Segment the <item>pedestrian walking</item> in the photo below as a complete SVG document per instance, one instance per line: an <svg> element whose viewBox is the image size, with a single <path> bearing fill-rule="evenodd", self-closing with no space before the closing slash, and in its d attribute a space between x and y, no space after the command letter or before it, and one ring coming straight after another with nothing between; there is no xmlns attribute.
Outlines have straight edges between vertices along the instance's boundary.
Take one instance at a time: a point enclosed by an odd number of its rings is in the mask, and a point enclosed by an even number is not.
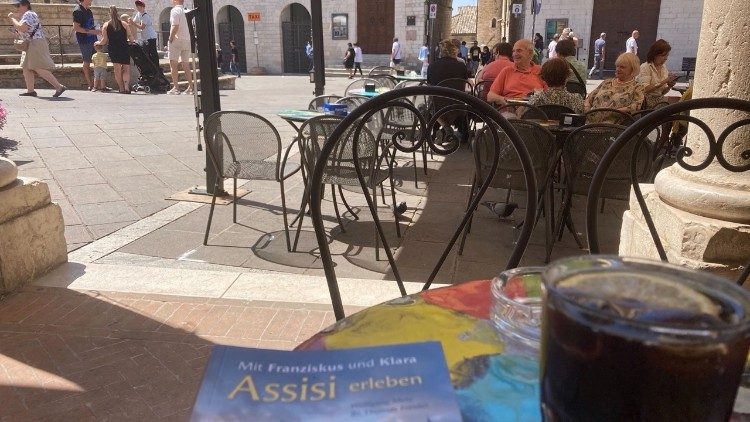
<svg viewBox="0 0 750 422"><path fill-rule="evenodd" d="M606 42L606 33L602 32L597 40L594 41L594 62L592 67L589 72L589 78L593 78L592 77L594 73L598 68L599 79L603 79L603 71L606 54L605 52Z"/></svg>
<svg viewBox="0 0 750 422"><path fill-rule="evenodd" d="M230 63L230 73L235 75L240 79L241 75L238 64L238 49L236 44L234 40L230 40L230 45L231 56Z"/></svg>
<svg viewBox="0 0 750 422"><path fill-rule="evenodd" d="M347 44L348 47L344 57L343 64L345 68L350 72L348 78L352 80L354 73L354 58L355 52L352 43Z"/></svg>
<svg viewBox="0 0 750 422"><path fill-rule="evenodd" d="M103 52L103 45L99 42L95 42L95 52L92 57L92 63L94 67L93 72L93 76L94 88L92 92L100 91L105 92L107 91L106 82L108 71L108 67L107 69L109 59L108 54Z"/></svg>
<svg viewBox="0 0 750 422"><path fill-rule="evenodd" d="M167 94L181 94L178 85L179 80L178 69L178 58L180 62L186 78L188 82L188 86L184 93L192 95L194 90L192 74L189 63L191 51L188 24L184 9L184 0L172 0L173 7L170 12L170 30L168 42L168 53L173 87Z"/></svg>
<svg viewBox="0 0 750 422"><path fill-rule="evenodd" d="M478 45L478 43L475 39L472 46L469 50L469 59L468 63L470 72L470 77L475 77L481 58L481 49Z"/></svg>
<svg viewBox="0 0 750 422"><path fill-rule="evenodd" d="M394 38L393 41L391 55L391 67L394 67L400 64L402 59L401 48L401 46L398 40L398 38Z"/></svg>
<svg viewBox="0 0 750 422"><path fill-rule="evenodd" d="M632 53L636 55L637 57L638 51L638 47L637 40L639 37L639 31L637 30L633 30L635 31L632 31L631 37L627 39L626 44L626 52Z"/></svg>
<svg viewBox="0 0 750 422"><path fill-rule="evenodd" d="M354 74L355 76L358 69L361 77L362 75L363 77L362 67L361 67L363 60L363 55L362 50L358 43L355 42L354 45Z"/></svg>
<svg viewBox="0 0 750 422"><path fill-rule="evenodd" d="M97 40L97 36L102 34L101 30L96 28L93 13L91 10L92 0L79 0L78 4L73 11L73 29L76 34L76 38L82 57L83 64L82 69L89 91L94 89L90 68L91 62L91 58L94 52L94 44Z"/></svg>
<svg viewBox="0 0 750 422"><path fill-rule="evenodd" d="M146 4L141 0L136 0L135 5L137 12L133 19L133 23L138 30L138 35L137 40L143 47L147 55L154 64L158 67L159 59L157 49L157 34L153 26L153 21L151 17L146 11Z"/></svg>
<svg viewBox="0 0 750 422"><path fill-rule="evenodd" d="M426 78L429 64L429 49L428 44L426 41L420 48L418 55L418 59L422 64L421 70L420 74L422 78Z"/></svg>
<svg viewBox="0 0 750 422"><path fill-rule="evenodd" d="M553 35L553 40L549 43L548 48L548 59L557 58L556 46L561 37L558 33Z"/></svg>
<svg viewBox="0 0 750 422"><path fill-rule="evenodd" d="M48 42L44 34L44 30L38 15L33 11L29 0L17 0L13 3L16 8L16 12L11 12L7 15L12 24L14 29L21 39L28 42L26 50L22 52L20 62L27 91L18 95L36 97L35 84L35 75L39 75L43 79L51 84L55 89L54 98L59 97L66 89L65 85L60 84L50 70L54 69L54 63L50 55Z"/></svg>
<svg viewBox="0 0 750 422"><path fill-rule="evenodd" d="M308 40L305 47L305 53L307 57L309 60L309 66L310 70L313 70L314 66L313 55L313 48L312 44L310 40Z"/></svg>
<svg viewBox="0 0 750 422"><path fill-rule="evenodd" d="M223 52L221 48L219 43L215 44L216 51L217 63L217 67L219 71L222 74L224 74L223 65Z"/></svg>
<svg viewBox="0 0 750 422"><path fill-rule="evenodd" d="M544 41L542 35L539 33L535 33L533 41L534 43L534 47L539 58L541 60L543 56Z"/></svg>

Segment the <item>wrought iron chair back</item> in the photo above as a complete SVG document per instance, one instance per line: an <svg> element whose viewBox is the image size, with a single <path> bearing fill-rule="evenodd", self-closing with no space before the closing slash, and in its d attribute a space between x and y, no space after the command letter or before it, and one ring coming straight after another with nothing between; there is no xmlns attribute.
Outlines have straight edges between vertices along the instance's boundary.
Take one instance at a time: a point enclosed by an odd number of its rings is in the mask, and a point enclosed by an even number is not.
<svg viewBox="0 0 750 422"><path fill-rule="evenodd" d="M341 96L337 95L322 95L316 97L311 100L308 106L308 110L313 111L318 111L322 112L323 111L324 104L329 103L334 103L338 100L342 98Z"/></svg>
<svg viewBox="0 0 750 422"><path fill-rule="evenodd" d="M745 162L730 163L725 156L725 144L734 136L747 136L747 130L750 125L750 101L727 98L702 98L683 101L655 110L628 127L611 145L602 157L592 177L588 194L586 217L588 244L592 254L599 253L601 249L599 241L597 201L605 192L608 173L612 167L620 165L619 160L637 145L644 143L644 135L663 124L682 121L692 123L691 129L699 132L676 150L676 164L684 171L695 172L704 170L715 161L725 170L735 173L750 173L750 150L741 151L740 155ZM628 174L634 195L647 226L657 252L662 261L668 261L668 257L642 191L638 183L638 168L631 155ZM734 122L721 130L718 136L707 124L690 113L694 111L724 113L734 117ZM695 141L709 143L706 157L694 157L692 164L684 159L693 155L693 150L688 143ZM738 284L743 284L750 274L750 263L748 261L737 280ZM739 133L733 133L739 129Z"/></svg>
<svg viewBox="0 0 750 422"><path fill-rule="evenodd" d="M343 104L347 105L347 111L351 111L357 107L363 104L367 101L367 98L359 96L350 96L346 97L342 97L338 98L335 102L337 104Z"/></svg>
<svg viewBox="0 0 750 422"><path fill-rule="evenodd" d="M566 84L566 90L569 92L573 93L578 94L585 99L587 95L587 91L586 86L576 81L568 81Z"/></svg>
<svg viewBox="0 0 750 422"><path fill-rule="evenodd" d="M376 75L391 75L393 74L398 70L389 66L376 66L368 72L368 77Z"/></svg>
<svg viewBox="0 0 750 422"><path fill-rule="evenodd" d="M613 108L595 108L585 112L586 124L601 123L606 123L627 126L633 123L635 119L632 115Z"/></svg>
<svg viewBox="0 0 750 422"><path fill-rule="evenodd" d="M437 111L428 122L415 106L413 111L419 120L421 138L418 143L399 144L397 136L393 146L403 152L412 152L419 148L426 142L435 154L448 155L459 149L459 141L454 136L447 139L448 143L437 144L430 134L435 133L441 114L457 111L468 113L489 125L493 125L508 134L508 138L519 156L526 176L525 188L528 193L526 204L527 221L533 221L536 210L537 192L532 163L525 145L511 124L488 104L473 96L457 90L448 88L423 86L403 88L379 95L353 111L336 127L328 142L323 145L319 158L310 178L312 218L336 319L344 318L343 306L333 261L326 238L321 209L323 182L329 157L336 153L336 144L342 139L351 138L354 144L360 142L361 134L367 130L366 122L371 117L396 103L405 104L399 99L422 96L429 97L440 96L455 104ZM398 269L379 220L373 197L367 188L363 170L355 166L358 179L376 226L377 232L402 295L406 294ZM516 245L505 267L512 268L518 264L531 234L531 225L525 224L521 229ZM428 280L424 288L428 288L470 218L470 213L467 213L453 234ZM489 178L480 185L475 198L470 205L469 210L475 210L479 201L491 182ZM358 162L359 148L355 146L351 149L354 153L354 163ZM497 166L497 153L494 167L489 170L493 175ZM495 135L495 142L499 144L499 136Z"/></svg>
<svg viewBox="0 0 750 422"><path fill-rule="evenodd" d="M436 86L452 88L461 91L471 94L474 92L474 87L473 83L468 80L459 78L451 78L440 81Z"/></svg>
<svg viewBox="0 0 750 422"><path fill-rule="evenodd" d="M361 79L357 79L352 82L345 88L344 93L344 97L349 97L351 91L360 89L364 89L366 84L374 84L376 88L382 86L381 82L375 79L369 78L363 78Z"/></svg>
<svg viewBox="0 0 750 422"><path fill-rule="evenodd" d="M527 104L525 105L515 106L516 113L521 112L521 119L538 120L548 120L549 118L543 110L536 106Z"/></svg>
<svg viewBox="0 0 750 422"><path fill-rule="evenodd" d="M394 89L398 83L397 79L390 75L374 74L376 75L368 75L368 78L376 80L381 84L381 86L389 88Z"/></svg>
<svg viewBox="0 0 750 422"><path fill-rule="evenodd" d="M397 83L393 89L399 89L412 86L420 86L424 84L422 81L420 81L404 80Z"/></svg>
<svg viewBox="0 0 750 422"><path fill-rule="evenodd" d="M489 92L491 86L494 81L480 81L475 84L474 91L474 95L482 100L486 101L488 92Z"/></svg>
<svg viewBox="0 0 750 422"><path fill-rule="evenodd" d="M280 135L274 126L265 118L257 114L244 111L220 111L212 114L204 121L207 153L217 171L215 186L203 244L207 244L216 198L220 190L219 185L220 178L232 178L234 183L233 222L237 222L237 179L266 180L274 180L280 183L282 207L287 244L287 248L291 251L287 220L284 181L301 169L299 165L286 163L295 141L287 147L282 158L282 147ZM268 160L273 156L275 160Z"/></svg>

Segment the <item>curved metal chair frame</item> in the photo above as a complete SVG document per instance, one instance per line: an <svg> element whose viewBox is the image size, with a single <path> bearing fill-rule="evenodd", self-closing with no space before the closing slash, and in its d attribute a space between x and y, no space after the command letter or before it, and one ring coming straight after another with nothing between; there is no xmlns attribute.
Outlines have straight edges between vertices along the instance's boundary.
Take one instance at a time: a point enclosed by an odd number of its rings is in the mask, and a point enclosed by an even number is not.
<svg viewBox="0 0 750 422"><path fill-rule="evenodd" d="M388 157L389 166L394 167L397 165L396 160L397 148L393 147L396 137L398 137L400 142L408 142L417 143L421 136L419 132L419 120L412 110L415 108L415 101L421 97L413 97L399 100L404 102L403 106L397 104L396 102L385 110L383 114L382 123L377 136L379 143L384 150L390 150L391 152ZM411 152L414 165L414 183L416 188L418 188L418 176L416 150ZM424 145L420 148L422 157L424 174L427 175L427 156L426 145Z"/></svg>
<svg viewBox="0 0 750 422"><path fill-rule="evenodd" d="M287 245L287 249L291 252L291 246L288 228L284 182L300 170L301 166L296 164L289 166L287 161L292 148L296 143L296 139L286 148L282 155L282 147L280 135L271 122L257 114L244 111L219 111L213 113L205 119L204 126L206 133L206 146L208 155L217 171L209 215L203 244L207 245L217 195L221 191L219 178L228 177L233 178L233 222L237 223L237 178L256 180L276 180L280 185L283 218ZM241 124L237 130L226 133L231 121L222 123L222 119L244 119L255 124ZM243 148L239 143L229 140L234 135L250 138L247 148ZM251 138L270 134L270 142L263 143ZM267 153L275 150L276 160L269 162ZM220 161L216 154L222 157Z"/></svg>
<svg viewBox="0 0 750 422"><path fill-rule="evenodd" d="M634 123L635 119L632 115L613 108L594 108L584 113L587 120L586 124L595 123L606 123L627 126ZM605 119L590 121L591 116L596 116L601 114L608 117ZM607 118L612 117L612 120Z"/></svg>
<svg viewBox="0 0 750 422"><path fill-rule="evenodd" d="M725 141L738 128L749 126L750 101L726 98L701 98L681 102L655 110L637 121L623 132L604 154L592 178L588 194L586 217L588 243L592 255L600 252L598 229L597 200L601 195L609 168L621 152L631 144L644 142L643 134L663 124L678 121L692 123L705 134L709 144L708 156L698 164L685 163L684 158L692 155L693 151L689 146L683 145L678 148L676 155L676 162L683 170L694 172L705 170L715 159L725 170L736 173L750 172L750 150L741 152L741 156L748 162L741 164L728 163L723 150ZM746 114L724 129L717 137L706 123L685 113L702 109L713 109L727 111L740 111ZM668 262L668 257L637 181L635 164L631 158L630 168L632 189L644 218L661 261ZM750 262L747 263L736 283L742 285L750 274Z"/></svg>
<svg viewBox="0 0 750 422"><path fill-rule="evenodd" d="M352 82L345 88L344 93L344 97L350 96L348 91L355 89L363 89L366 83L373 83L377 87L381 87L382 85L380 81L374 79L368 78L364 78L358 79Z"/></svg>
<svg viewBox="0 0 750 422"><path fill-rule="evenodd" d="M473 94L474 90L474 84L468 80L460 78L450 78L441 81L434 86L453 88L450 84L464 84L464 92L471 94Z"/></svg>
<svg viewBox="0 0 750 422"><path fill-rule="evenodd" d="M553 244L553 227L554 217L552 208L551 187L550 183L555 170L555 164L559 159L561 154L555 142L555 135L545 128L535 122L518 119L509 119L527 146L533 163L535 175L538 182L539 203L544 206L538 208L534 223L538 221L543 211L545 215L545 223L546 251L545 262L549 262ZM490 187L507 189L506 204L510 199L511 190L523 190L523 180L524 174L516 154L512 147L506 134L501 132L500 159L496 173L490 174L485 171L492 165L487 160L491 155L488 149L493 148L487 135L489 131L499 130L491 125L485 125L478 133L475 139L473 148L476 170L468 203L473 199L475 190L486 177L491 179ZM458 254L462 254L466 238L471 229L472 219L461 237Z"/></svg>
<svg viewBox="0 0 750 422"><path fill-rule="evenodd" d="M569 92L581 95L581 96L585 99L587 95L587 91L586 86L576 81L568 81L566 84L566 90Z"/></svg>
<svg viewBox="0 0 750 422"><path fill-rule="evenodd" d="M392 89L399 89L414 86L421 86L425 84L425 82L421 81L404 80L399 82L398 82L394 88Z"/></svg>
<svg viewBox="0 0 750 422"><path fill-rule="evenodd" d="M398 70L389 66L376 66L368 72L368 77L375 75L391 75L397 71Z"/></svg>
<svg viewBox="0 0 750 422"><path fill-rule="evenodd" d="M403 152L411 153L426 143L435 154L446 155L453 153L460 147L458 139L453 136L442 139L448 143L437 143L429 134L434 133L438 125L437 121L443 113L458 111L470 113L476 118L501 129L507 134L511 144L517 152L525 175L525 188L528 193L526 204L526 221L532 222L536 214L537 200L536 182L530 157L523 141L510 123L506 120L490 105L468 94L450 88L422 86L406 88L382 94L370 100L364 105L354 110L338 125L323 147L310 179L312 218L335 315L338 320L345 317L333 262L325 233L321 209L321 202L324 176L329 156L333 154L339 139L348 135L349 131L354 130L353 143L359 143L359 134L366 129L365 124L369 118L396 102L401 106L405 103L399 99L417 96L440 96L457 103L437 111L428 122L416 107L412 110L418 118L421 136L417 143L399 144L400 136L395 136L393 146ZM374 197L368 190L362 169L357 166L356 170L366 201L372 214L380 240L383 246L398 286L403 296L406 292L393 256L388 244L375 208ZM443 252L437 264L425 284L424 289L428 288L440 269L442 264L471 218L470 212L476 209L480 199L489 186L492 179L488 178L480 185L476 196ZM513 252L508 261L506 268L513 268L518 265L531 235L532 224L524 224ZM500 149L496 147L493 165L489 171L493 174L497 169ZM499 135L493 132L493 138L499 148ZM358 148L354 146L355 160Z"/></svg>
<svg viewBox="0 0 750 422"><path fill-rule="evenodd" d="M494 81L480 81L475 84L474 89L474 95L482 100L486 101L487 97L487 93L488 93L491 86Z"/></svg>
<svg viewBox="0 0 750 422"><path fill-rule="evenodd" d="M529 104L517 103L509 103L502 106L497 107L497 110L502 113L512 113L519 119L528 119L547 120L547 115L542 110L535 106Z"/></svg>
<svg viewBox="0 0 750 422"><path fill-rule="evenodd" d="M379 74L369 75L369 73L367 78L377 80L381 85L381 86L389 88L394 89L399 82L397 79L390 75L383 75Z"/></svg>
<svg viewBox="0 0 750 422"><path fill-rule="evenodd" d="M322 95L316 97L311 100L308 106L308 110L315 111L323 111L323 105L326 103L334 103L342 97L338 95Z"/></svg>

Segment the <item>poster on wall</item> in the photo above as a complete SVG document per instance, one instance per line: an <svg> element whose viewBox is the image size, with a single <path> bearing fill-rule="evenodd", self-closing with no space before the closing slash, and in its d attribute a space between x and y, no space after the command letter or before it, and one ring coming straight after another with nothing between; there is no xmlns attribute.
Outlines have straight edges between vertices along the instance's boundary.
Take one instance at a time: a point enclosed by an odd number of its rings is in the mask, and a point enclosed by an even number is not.
<svg viewBox="0 0 750 422"><path fill-rule="evenodd" d="M337 40L343 40L348 39L348 14L332 14L332 39Z"/></svg>

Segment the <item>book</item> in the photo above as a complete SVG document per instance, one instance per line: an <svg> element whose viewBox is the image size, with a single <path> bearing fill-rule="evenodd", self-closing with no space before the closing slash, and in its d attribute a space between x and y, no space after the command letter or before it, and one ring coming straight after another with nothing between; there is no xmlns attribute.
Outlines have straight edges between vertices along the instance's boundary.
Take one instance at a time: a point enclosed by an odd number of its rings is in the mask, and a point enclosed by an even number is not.
<svg viewBox="0 0 750 422"><path fill-rule="evenodd" d="M223 346L215 346L210 356L192 414L191 421L331 421L335 420L358 421L462 421L461 416L450 379L441 344L437 342L418 343L327 351L284 351Z"/></svg>

